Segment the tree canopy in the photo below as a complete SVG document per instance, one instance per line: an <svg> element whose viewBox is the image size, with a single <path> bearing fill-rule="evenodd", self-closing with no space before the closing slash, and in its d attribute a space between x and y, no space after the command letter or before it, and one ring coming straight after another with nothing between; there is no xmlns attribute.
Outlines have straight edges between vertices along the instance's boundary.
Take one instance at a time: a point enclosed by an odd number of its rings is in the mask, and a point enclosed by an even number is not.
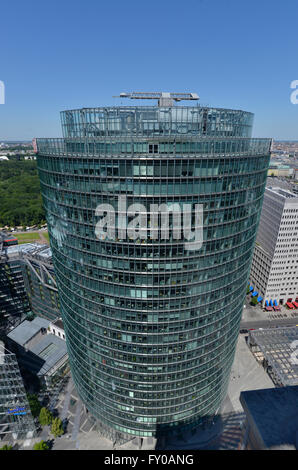
<svg viewBox="0 0 298 470"><path fill-rule="evenodd" d="M60 418L57 417L53 419L51 429L51 433L55 436L53 437L58 437L64 434L64 431L62 422Z"/></svg>
<svg viewBox="0 0 298 470"><path fill-rule="evenodd" d="M33 417L38 417L40 413L42 407L39 401L37 396L33 394L27 394L28 401L31 411Z"/></svg>
<svg viewBox="0 0 298 470"><path fill-rule="evenodd" d="M27 160L23 161L0 161L0 226L31 226L45 223L45 215L43 207L38 173L36 161Z"/></svg>
<svg viewBox="0 0 298 470"><path fill-rule="evenodd" d="M49 425L50 425L53 419L53 415L52 414L47 408L43 407L44 408L41 408L39 416L39 421L42 426Z"/></svg>
<svg viewBox="0 0 298 470"><path fill-rule="evenodd" d="M34 450L49 450L49 446L45 441L41 440L41 441L34 444L33 449Z"/></svg>

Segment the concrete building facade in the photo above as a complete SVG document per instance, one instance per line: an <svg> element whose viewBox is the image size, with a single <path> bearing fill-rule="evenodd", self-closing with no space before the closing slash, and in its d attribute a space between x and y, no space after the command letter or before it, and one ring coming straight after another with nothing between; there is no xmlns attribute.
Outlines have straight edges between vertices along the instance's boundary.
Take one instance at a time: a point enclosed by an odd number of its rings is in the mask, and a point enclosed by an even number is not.
<svg viewBox="0 0 298 470"><path fill-rule="evenodd" d="M261 218L257 235L250 276L250 284L262 299L262 306L276 304L286 304L287 301L296 301L298 298L298 223L298 196L290 191L276 187L267 187L265 192Z"/></svg>

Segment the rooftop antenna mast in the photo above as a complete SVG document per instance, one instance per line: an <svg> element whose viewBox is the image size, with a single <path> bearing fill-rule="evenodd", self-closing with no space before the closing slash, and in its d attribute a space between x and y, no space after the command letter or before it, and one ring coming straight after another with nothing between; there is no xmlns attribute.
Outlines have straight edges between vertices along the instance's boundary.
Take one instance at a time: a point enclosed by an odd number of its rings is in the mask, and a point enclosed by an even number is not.
<svg viewBox="0 0 298 470"><path fill-rule="evenodd" d="M199 96L195 93L180 93L158 92L138 92L126 93L122 92L119 96L114 96L114 98L119 98L142 99L153 99L158 100L158 107L172 107L174 104L174 102L179 102L183 100L199 100Z"/></svg>

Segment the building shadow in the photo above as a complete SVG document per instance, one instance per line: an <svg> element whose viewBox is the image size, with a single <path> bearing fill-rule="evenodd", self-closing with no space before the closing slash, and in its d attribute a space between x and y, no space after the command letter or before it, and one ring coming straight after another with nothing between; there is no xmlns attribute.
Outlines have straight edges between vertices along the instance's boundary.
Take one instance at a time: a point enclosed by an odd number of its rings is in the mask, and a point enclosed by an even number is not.
<svg viewBox="0 0 298 470"><path fill-rule="evenodd" d="M236 450L240 448L242 434L242 430L245 414L240 412L231 412L217 415L216 417L210 416L204 417L203 422L190 428L175 427L172 432L162 435L162 429L157 430L158 435L155 448L157 450Z"/></svg>

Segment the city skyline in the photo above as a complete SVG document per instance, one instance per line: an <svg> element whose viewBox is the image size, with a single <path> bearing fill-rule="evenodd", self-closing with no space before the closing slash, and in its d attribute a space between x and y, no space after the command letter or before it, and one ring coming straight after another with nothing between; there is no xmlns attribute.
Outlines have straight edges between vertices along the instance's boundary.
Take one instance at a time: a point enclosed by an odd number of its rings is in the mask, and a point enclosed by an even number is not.
<svg viewBox="0 0 298 470"><path fill-rule="evenodd" d="M255 114L254 137L271 137L277 140L297 140L298 105L291 103L291 83L298 78L295 61L297 45L296 27L297 5L291 0L287 0L281 4L268 1L243 3L232 0L207 2L190 0L182 7L177 1L151 2L149 8L133 0L124 7L118 2L112 1L105 5L89 0L82 9L78 1L42 3L33 0L25 3L17 1L12 5L4 4L1 9L3 20L0 33L1 47L0 79L5 85L5 104L0 104L0 140L30 140L34 137L46 137L61 136L57 115L60 111L87 106L121 106L121 100L112 97L123 91L196 91L201 98L199 104L245 110Z"/></svg>

